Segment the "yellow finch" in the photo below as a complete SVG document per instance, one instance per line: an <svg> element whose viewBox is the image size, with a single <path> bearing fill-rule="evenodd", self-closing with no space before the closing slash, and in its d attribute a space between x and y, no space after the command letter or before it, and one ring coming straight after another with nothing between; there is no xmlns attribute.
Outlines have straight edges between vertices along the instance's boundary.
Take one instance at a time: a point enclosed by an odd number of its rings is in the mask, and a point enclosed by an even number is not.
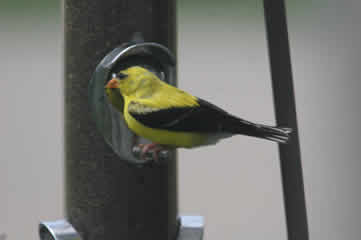
<svg viewBox="0 0 361 240"><path fill-rule="evenodd" d="M246 121L230 114L216 106L206 101L191 95L162 81L154 74L146 69L139 66L134 66L113 75L113 78L106 84L105 89L106 95L113 106L122 113L128 126L134 133L151 141L154 143L171 147L179 147L190 148L205 145L214 144L220 139L237 134L241 134L270 140L281 143L286 143L289 138L290 128L283 128L267 126Z"/></svg>

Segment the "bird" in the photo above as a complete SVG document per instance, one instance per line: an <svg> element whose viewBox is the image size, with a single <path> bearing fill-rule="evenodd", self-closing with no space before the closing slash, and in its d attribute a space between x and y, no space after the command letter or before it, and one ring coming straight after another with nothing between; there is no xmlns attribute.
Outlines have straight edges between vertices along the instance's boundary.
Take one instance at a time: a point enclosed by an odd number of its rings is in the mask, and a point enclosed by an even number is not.
<svg viewBox="0 0 361 240"><path fill-rule="evenodd" d="M149 144L142 144L142 156L151 151L153 152L153 158L158 159L157 153L164 148L192 148L216 144L219 140L236 135L244 135L273 141L279 143L288 143L290 139L291 128L285 127L276 127L250 122L231 114L217 106L205 100L194 96L159 79L156 74L145 68L140 66L132 66L113 74L110 79L104 86L106 96L109 101L123 116L127 126L135 134L153 142Z"/></svg>

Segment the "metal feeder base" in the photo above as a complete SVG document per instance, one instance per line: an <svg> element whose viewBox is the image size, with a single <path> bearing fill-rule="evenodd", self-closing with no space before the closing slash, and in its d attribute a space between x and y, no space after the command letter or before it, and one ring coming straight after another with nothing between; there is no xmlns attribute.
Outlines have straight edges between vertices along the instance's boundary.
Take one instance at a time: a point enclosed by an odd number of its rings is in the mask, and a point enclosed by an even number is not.
<svg viewBox="0 0 361 240"><path fill-rule="evenodd" d="M67 220L62 219L62 220L43 222L39 223L39 235L41 240L81 240L80 236L77 232ZM180 226L178 235L176 240L201 240L203 236L204 228L204 221L202 216L180 216L179 221L180 219Z"/></svg>

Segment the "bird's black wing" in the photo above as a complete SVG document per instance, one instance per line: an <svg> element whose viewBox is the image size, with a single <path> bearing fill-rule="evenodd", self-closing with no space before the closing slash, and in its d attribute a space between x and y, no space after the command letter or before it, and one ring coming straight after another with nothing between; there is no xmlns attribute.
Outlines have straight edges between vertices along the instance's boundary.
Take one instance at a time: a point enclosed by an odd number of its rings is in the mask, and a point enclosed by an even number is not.
<svg viewBox="0 0 361 240"><path fill-rule="evenodd" d="M147 109L145 106L145 111L131 111L128 107L128 111L131 115L131 116L144 125L153 128L162 129L172 131L207 133L219 133L242 134L250 136L262 138L282 143L286 143L289 139L289 135L292 130L288 128L280 128L257 124L244 120L229 114L218 107L202 99L198 99L199 106L193 107L172 108L160 110Z"/></svg>
<svg viewBox="0 0 361 240"><path fill-rule="evenodd" d="M192 132L211 133L222 131L224 120L230 116L228 113L216 106L202 99L198 99L199 106L191 107L175 107L166 109L149 111L145 113L142 113L138 111L133 111L128 107L129 114L135 119L147 127L167 130L172 131ZM132 104L139 104L137 103L129 103Z"/></svg>

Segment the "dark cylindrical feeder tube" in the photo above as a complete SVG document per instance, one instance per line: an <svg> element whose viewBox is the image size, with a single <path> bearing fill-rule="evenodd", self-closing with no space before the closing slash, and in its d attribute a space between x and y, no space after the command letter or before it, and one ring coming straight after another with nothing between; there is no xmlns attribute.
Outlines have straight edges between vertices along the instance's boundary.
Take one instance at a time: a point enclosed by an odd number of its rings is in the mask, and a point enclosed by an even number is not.
<svg viewBox="0 0 361 240"><path fill-rule="evenodd" d="M151 239L164 240L175 239L177 231L177 177L175 153L169 160L162 163L139 166L120 159L106 143L100 133L96 128L88 103L88 84L95 68L100 61L109 51L125 42L129 42L136 31L140 33L144 41L157 42L167 47L176 55L176 21L175 0L112 0L104 1L82 0L64 0L65 35L65 144L66 198L66 214L69 221L85 240L106 240L123 239L130 240Z"/></svg>

